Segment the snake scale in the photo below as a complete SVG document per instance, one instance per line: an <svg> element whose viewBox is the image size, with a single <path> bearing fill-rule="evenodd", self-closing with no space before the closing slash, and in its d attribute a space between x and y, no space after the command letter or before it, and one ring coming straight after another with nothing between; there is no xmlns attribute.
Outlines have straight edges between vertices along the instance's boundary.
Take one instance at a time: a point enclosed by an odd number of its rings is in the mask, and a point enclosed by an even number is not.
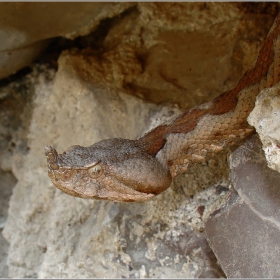
<svg viewBox="0 0 280 280"><path fill-rule="evenodd" d="M237 143L252 133L254 129L247 122L247 117L254 107L256 97L262 89L271 87L280 81L280 15L275 21L261 49L255 62L239 81L235 88L223 93L212 101L191 109L174 119L157 127L136 140L121 139L117 138L103 140L88 147L84 147L77 145L69 147L64 153L60 154L51 146L45 146L45 153L49 167L48 174L55 186L62 191L70 195L85 198L103 199L117 201L144 201L153 197L164 191L170 186L172 178L185 171L191 164L204 161L206 157Z"/></svg>

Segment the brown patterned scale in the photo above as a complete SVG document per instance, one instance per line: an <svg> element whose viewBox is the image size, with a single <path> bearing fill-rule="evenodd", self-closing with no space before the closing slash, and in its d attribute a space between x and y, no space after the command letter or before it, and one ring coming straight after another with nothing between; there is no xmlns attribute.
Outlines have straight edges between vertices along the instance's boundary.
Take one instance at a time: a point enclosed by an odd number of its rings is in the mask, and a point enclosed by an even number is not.
<svg viewBox="0 0 280 280"><path fill-rule="evenodd" d="M84 198L106 199L116 201L144 201L155 196L165 190L170 186L172 178L185 171L190 163L201 162L210 154L219 152L224 148L237 143L252 133L254 129L247 124L247 118L254 106L256 97L262 89L271 87L280 81L280 15L275 21L264 43L254 64L242 77L235 88L220 95L211 102L205 103L186 112L168 123L162 124L136 140L118 139L109 139L101 141L88 147L74 146L69 148L62 154L58 154L55 149L50 146L45 146L45 153L49 168L48 174L55 186L67 194Z"/></svg>

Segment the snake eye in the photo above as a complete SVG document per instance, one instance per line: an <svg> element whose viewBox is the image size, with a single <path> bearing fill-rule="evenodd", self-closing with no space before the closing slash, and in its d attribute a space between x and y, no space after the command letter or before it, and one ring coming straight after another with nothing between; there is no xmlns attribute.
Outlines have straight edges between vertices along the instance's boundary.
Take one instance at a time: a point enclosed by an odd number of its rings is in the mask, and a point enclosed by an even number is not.
<svg viewBox="0 0 280 280"><path fill-rule="evenodd" d="M103 172L102 166L98 164L88 169L89 176L95 179L101 176Z"/></svg>

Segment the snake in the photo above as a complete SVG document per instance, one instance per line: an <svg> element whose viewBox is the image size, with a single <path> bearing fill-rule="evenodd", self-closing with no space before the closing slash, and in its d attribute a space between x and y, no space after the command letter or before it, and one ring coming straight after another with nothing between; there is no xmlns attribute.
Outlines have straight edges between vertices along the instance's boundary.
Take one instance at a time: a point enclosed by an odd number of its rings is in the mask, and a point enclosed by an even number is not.
<svg viewBox="0 0 280 280"><path fill-rule="evenodd" d="M256 98L261 90L272 87L280 82L280 17L278 14L253 64L241 78L234 88L223 93L210 102L199 105L160 125L135 140L116 138L106 139L87 147L76 145L70 147L60 155L52 146L46 146L45 151L48 167L48 175L55 186L66 194L82 198L99 199L123 202L143 202L158 195L170 187L173 178L187 170L191 165L205 161L208 157L212 156L226 148L239 143L255 131L253 127L248 124L247 118L254 107Z"/></svg>

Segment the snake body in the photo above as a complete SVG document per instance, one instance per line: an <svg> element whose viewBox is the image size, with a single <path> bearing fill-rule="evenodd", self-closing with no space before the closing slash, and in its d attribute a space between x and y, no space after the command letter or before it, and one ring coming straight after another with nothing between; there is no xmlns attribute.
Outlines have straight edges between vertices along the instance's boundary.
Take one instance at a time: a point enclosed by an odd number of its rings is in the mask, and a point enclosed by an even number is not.
<svg viewBox="0 0 280 280"><path fill-rule="evenodd" d="M67 194L84 198L106 199L116 201L144 201L151 198L167 189L171 185L172 178L185 171L191 164L204 161L207 156L220 151L226 147L233 145L251 134L254 130L247 122L247 117L254 107L256 97L262 89L272 87L280 81L280 19L278 15L261 49L255 62L239 81L235 88L225 92L212 101L189 110L178 117L157 127L136 140L120 139L115 138L103 140L88 147L76 146L69 147L63 154L58 154L52 146L45 146L45 153L49 168L48 174L55 186Z"/></svg>

